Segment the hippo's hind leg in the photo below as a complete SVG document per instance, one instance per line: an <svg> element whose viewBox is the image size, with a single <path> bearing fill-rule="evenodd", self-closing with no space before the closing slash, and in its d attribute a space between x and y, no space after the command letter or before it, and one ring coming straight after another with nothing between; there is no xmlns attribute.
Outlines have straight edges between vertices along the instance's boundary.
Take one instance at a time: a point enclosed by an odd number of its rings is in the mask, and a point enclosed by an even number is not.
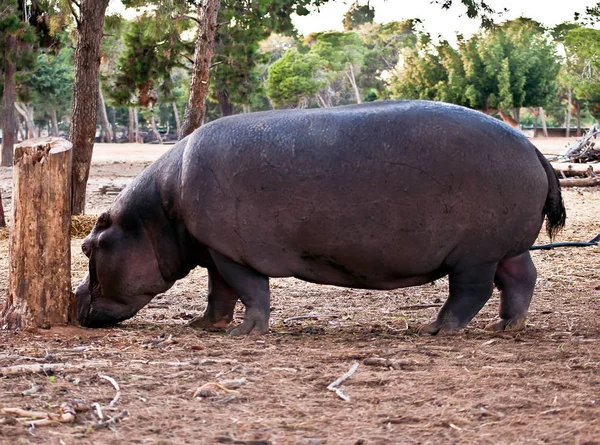
<svg viewBox="0 0 600 445"><path fill-rule="evenodd" d="M245 307L244 319L242 324L230 330L229 333L234 336L252 333L262 334L267 332L269 327L270 305L269 278L254 270L237 263L231 260L217 252L211 250L210 253L215 265L223 278L239 297Z"/></svg>
<svg viewBox="0 0 600 445"><path fill-rule="evenodd" d="M537 276L537 272L530 255L528 251L520 255L502 260L498 266L495 278L496 287L500 290L500 320L489 325L487 329L494 331L513 331L522 330L525 326L526 317L533 294Z"/></svg>
<svg viewBox="0 0 600 445"><path fill-rule="evenodd" d="M232 321L236 303L239 298L237 293L227 283L223 278L215 266L208 268L209 285L208 302L205 312L202 316L194 318L188 325L195 328L214 329L220 329L227 328Z"/></svg>
<svg viewBox="0 0 600 445"><path fill-rule="evenodd" d="M497 263L477 265L460 268L454 268L449 275L449 297L439 312L436 321L419 327L419 333L435 335L436 334L452 334L465 327L482 308L492 295L494 283L493 281Z"/></svg>

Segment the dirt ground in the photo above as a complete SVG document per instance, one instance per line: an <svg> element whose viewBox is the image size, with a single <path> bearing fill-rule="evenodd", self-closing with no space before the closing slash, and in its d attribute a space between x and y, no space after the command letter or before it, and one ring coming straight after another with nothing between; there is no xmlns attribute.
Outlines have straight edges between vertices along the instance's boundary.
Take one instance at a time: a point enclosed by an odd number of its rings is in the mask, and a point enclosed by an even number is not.
<svg viewBox="0 0 600 445"><path fill-rule="evenodd" d="M410 329L434 318L447 295L447 281L392 291L369 291L315 285L292 279L272 279L272 332L261 337L231 338L224 333L199 331L186 327L187 321L204 310L207 291L206 271L198 268L163 295L157 297L134 318L112 329L53 328L18 332L0 331L0 367L34 363L69 364L76 368L39 374L0 377L0 407L58 413L62 403L93 408L77 413L75 422L36 426L0 412L0 444L309 444L431 444L454 443L491 444L600 444L600 246L533 252L539 277L526 331L515 335L487 333L483 328L498 314L497 293L463 333L450 337L418 337ZM100 185L125 185L168 146L97 146L88 191L88 213L99 213L110 205L115 196L99 194ZM589 240L600 232L600 189L564 189L569 224L558 240ZM81 239L72 239L73 284L78 284L88 264L80 249ZM0 308L4 303L8 279L7 240L0 241ZM349 370L354 363L360 363L355 373L339 387L350 400L346 402L326 387ZM10 207L10 170L0 170L0 187L6 207ZM546 154L563 151L564 139L535 141ZM117 392L106 375L118 384L120 397L109 407ZM237 323L244 313L241 305L236 312ZM100 405L105 422L100 421L96 403ZM285 321L306 314L316 317Z"/></svg>

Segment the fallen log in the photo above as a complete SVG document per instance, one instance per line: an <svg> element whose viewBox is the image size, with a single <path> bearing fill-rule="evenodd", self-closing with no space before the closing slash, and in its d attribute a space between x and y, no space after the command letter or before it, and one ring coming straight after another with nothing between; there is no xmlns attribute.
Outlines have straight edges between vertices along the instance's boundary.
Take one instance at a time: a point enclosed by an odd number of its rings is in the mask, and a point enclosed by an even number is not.
<svg viewBox="0 0 600 445"><path fill-rule="evenodd" d="M596 177L582 178L576 178L560 179L560 183L561 187L589 187L600 186L600 176Z"/></svg>
<svg viewBox="0 0 600 445"><path fill-rule="evenodd" d="M551 164L557 174L558 174L559 178L564 178L582 176L592 176L596 175L600 176L600 164L570 163L551 162Z"/></svg>

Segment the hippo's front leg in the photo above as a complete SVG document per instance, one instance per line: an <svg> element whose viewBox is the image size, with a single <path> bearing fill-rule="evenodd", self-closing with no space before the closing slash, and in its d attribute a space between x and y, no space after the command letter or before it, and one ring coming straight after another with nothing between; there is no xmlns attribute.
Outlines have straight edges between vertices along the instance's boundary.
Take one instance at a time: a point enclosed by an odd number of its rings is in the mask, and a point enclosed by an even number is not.
<svg viewBox="0 0 600 445"><path fill-rule="evenodd" d="M223 278L215 266L208 268L209 283L208 302L204 315L194 318L188 325L195 328L212 329L223 329L228 327L232 320L236 303L239 298L237 293L227 283Z"/></svg>
<svg viewBox="0 0 600 445"><path fill-rule="evenodd" d="M216 267L223 278L239 297L245 307L244 319L242 324L230 330L229 333L234 336L253 333L262 334L267 332L269 327L270 305L269 278L250 268L241 265L210 249L210 253Z"/></svg>

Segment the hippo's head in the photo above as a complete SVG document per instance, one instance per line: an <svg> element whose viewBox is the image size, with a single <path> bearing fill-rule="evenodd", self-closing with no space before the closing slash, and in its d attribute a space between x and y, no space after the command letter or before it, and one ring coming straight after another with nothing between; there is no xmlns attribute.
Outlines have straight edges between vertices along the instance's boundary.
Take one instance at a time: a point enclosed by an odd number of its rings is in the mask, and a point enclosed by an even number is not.
<svg viewBox="0 0 600 445"><path fill-rule="evenodd" d="M92 231L82 244L82 250L89 259L89 272L82 283L77 288L75 292L78 319L81 326L100 327L115 324L133 316L156 295L169 289L175 280L167 277L161 263L169 260L169 248L161 252L162 237L169 239L169 233L161 233L160 228L148 223L138 215L124 214L118 205L108 212L101 215Z"/></svg>

